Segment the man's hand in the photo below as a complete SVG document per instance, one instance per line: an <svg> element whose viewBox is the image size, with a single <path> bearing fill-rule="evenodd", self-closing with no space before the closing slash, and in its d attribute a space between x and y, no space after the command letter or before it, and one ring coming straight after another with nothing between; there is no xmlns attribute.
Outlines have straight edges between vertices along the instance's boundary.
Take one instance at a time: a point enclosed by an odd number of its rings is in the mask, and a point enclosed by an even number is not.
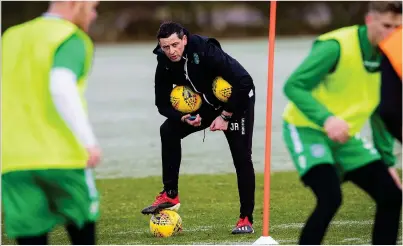
<svg viewBox="0 0 403 246"><path fill-rule="evenodd" d="M389 170L388 168L390 174L395 182L399 189L402 189L401 179L397 172L395 168L390 167Z"/></svg>
<svg viewBox="0 0 403 246"><path fill-rule="evenodd" d="M93 168L97 166L99 163L101 159L101 151L99 147L95 146L91 147L87 147L87 151L89 156L87 163L87 167L89 168Z"/></svg>
<svg viewBox="0 0 403 246"><path fill-rule="evenodd" d="M332 140L336 142L343 143L347 142L349 140L348 129L349 131L349 126L345 121L334 116L330 116L326 121L324 125L324 128L326 132L328 137Z"/></svg>
<svg viewBox="0 0 403 246"><path fill-rule="evenodd" d="M212 123L210 126L210 130L213 131L221 130L223 131L227 130L228 126L228 121L226 121L220 116L218 116Z"/></svg>
<svg viewBox="0 0 403 246"><path fill-rule="evenodd" d="M201 121L202 119L199 114L197 114L195 119L193 120L188 119L192 116L189 114L188 114L186 115L181 118L182 122L186 122L186 123L195 127L199 127L201 125Z"/></svg>

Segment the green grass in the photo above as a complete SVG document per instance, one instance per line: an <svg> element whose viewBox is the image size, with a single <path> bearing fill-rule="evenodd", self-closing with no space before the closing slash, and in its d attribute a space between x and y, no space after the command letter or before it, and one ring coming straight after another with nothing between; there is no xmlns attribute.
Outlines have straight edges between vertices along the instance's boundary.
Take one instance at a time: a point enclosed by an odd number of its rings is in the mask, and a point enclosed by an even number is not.
<svg viewBox="0 0 403 246"><path fill-rule="evenodd" d="M237 219L239 206L235 175L229 174L222 175L184 175L180 177L180 187L181 205L180 214L183 220L184 231L180 235L169 238L154 238L148 231L149 216L141 215L140 210L151 202L161 187L160 177L154 177L135 179L98 180L98 188L102 194L101 209L102 215L98 229L98 244L216 244L251 243L261 235L262 216L263 174L257 174L255 222L255 234L238 236L229 234ZM284 244L296 244L301 225L295 224L304 222L314 206L314 199L310 192L302 186L294 172L286 172L272 174L271 191L271 236ZM373 217L375 205L367 195L351 185L343 185L344 201L343 206L335 218L336 224L331 226L325 240L325 244L361 244L370 243L371 233L371 221ZM67 236L62 228L57 228L50 236L51 244L68 244ZM2 237L2 244L14 244L14 241L7 239L3 232Z"/></svg>

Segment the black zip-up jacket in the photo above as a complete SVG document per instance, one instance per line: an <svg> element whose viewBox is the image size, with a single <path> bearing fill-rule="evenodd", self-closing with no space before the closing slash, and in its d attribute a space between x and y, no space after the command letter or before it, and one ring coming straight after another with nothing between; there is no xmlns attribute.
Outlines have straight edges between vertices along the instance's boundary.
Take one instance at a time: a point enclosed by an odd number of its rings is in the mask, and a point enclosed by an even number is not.
<svg viewBox="0 0 403 246"><path fill-rule="evenodd" d="M207 103L211 106L217 109L221 107L224 110L235 114L243 112L247 108L249 96L255 93L255 89L252 78L239 62L223 51L219 42L215 39L196 35L191 35L186 29L185 33L188 38L188 42L185 48L182 58L180 62L172 62L166 56L159 45L152 52L157 55L158 62L155 74L155 103L160 114L170 119L179 120L184 115L173 108L170 101L170 94L174 85L185 85L189 86L196 92L200 93L203 99L203 104ZM221 76L232 85L232 94L226 104L221 102L213 95L212 86L213 81L217 76Z"/></svg>

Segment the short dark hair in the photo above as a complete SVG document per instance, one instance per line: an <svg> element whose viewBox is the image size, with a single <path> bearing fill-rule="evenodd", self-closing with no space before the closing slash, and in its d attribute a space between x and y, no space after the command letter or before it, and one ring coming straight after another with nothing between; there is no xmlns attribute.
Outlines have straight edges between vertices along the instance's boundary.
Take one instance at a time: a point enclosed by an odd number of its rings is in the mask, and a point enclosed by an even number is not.
<svg viewBox="0 0 403 246"><path fill-rule="evenodd" d="M400 1L371 1L369 4L369 11L371 12L386 13L391 12L395 14L402 14L402 2Z"/></svg>
<svg viewBox="0 0 403 246"><path fill-rule="evenodd" d="M182 39L185 34L184 27L177 23L169 21L170 22L164 22L160 27L157 33L157 37L158 41L160 38L167 38L171 36L172 34L176 33L179 39Z"/></svg>

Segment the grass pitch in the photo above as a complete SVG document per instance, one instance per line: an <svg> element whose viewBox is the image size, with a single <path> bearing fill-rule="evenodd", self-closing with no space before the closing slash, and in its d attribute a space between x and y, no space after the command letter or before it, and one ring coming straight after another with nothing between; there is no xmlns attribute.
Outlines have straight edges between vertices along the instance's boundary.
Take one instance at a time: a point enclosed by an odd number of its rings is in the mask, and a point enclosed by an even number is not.
<svg viewBox="0 0 403 246"><path fill-rule="evenodd" d="M261 235L262 219L263 175L257 173L255 223L255 234L249 235L231 235L230 231L238 219L239 205L235 174L223 174L221 175L184 175L180 177L180 191L181 207L180 212L183 222L184 230L180 235L169 238L154 238L149 232L149 217L140 213L141 209L150 203L161 189L160 177L152 177L137 179L116 179L98 180L97 184L102 196L101 207L101 219L98 226L98 244L251 244ZM296 244L303 223L312 210L315 204L313 196L308 189L303 188L295 172L272 173L271 192L271 236L281 244ZM352 185L348 184L343 186L344 202L328 232L324 244L369 244L371 239L372 221L375 209L375 205L367 195ZM67 235L62 228L57 228L50 234L50 244L68 244ZM14 240L9 240L2 231L2 244L15 244Z"/></svg>

